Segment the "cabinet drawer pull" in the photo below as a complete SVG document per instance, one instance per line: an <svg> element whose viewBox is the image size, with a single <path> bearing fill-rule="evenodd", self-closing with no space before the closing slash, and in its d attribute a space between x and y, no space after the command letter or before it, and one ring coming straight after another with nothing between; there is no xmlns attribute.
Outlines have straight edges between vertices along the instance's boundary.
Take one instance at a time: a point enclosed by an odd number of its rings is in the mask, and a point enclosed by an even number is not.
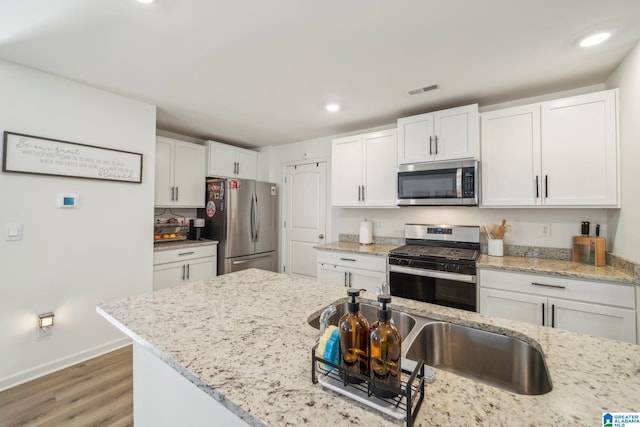
<svg viewBox="0 0 640 427"><path fill-rule="evenodd" d="M178 256L180 256L191 255L195 253L194 251L190 251L190 252L179 253Z"/></svg>
<svg viewBox="0 0 640 427"><path fill-rule="evenodd" d="M562 289L566 289L566 287L562 285L555 285L539 283L535 282L531 282L532 285L537 286L551 288Z"/></svg>
<svg viewBox="0 0 640 427"><path fill-rule="evenodd" d="M348 258L342 258L341 256L340 260L343 261L357 262L356 261L356 259Z"/></svg>

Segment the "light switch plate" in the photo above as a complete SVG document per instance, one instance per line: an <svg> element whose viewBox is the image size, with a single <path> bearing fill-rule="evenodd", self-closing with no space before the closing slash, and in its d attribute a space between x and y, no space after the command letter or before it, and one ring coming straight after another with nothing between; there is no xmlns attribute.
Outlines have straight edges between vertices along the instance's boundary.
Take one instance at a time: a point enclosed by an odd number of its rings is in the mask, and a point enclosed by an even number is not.
<svg viewBox="0 0 640 427"><path fill-rule="evenodd" d="M7 224L7 228L5 240L10 241L14 241L21 240L22 238L22 224L12 223L11 224Z"/></svg>

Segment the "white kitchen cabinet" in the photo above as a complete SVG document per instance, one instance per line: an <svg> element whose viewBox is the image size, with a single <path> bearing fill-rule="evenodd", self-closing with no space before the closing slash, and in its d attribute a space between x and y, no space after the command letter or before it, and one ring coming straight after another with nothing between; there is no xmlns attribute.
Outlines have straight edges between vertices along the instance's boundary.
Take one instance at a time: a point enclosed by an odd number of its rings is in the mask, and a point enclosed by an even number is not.
<svg viewBox="0 0 640 427"><path fill-rule="evenodd" d="M621 284L588 281L522 273L504 272L480 269L479 275L480 289L480 313L496 316L598 336L636 343L636 320L634 287Z"/></svg>
<svg viewBox="0 0 640 427"><path fill-rule="evenodd" d="M341 138L332 141L332 205L348 207L396 207L396 196L397 138L396 129L382 131Z"/></svg>
<svg viewBox="0 0 640 427"><path fill-rule="evenodd" d="M351 287L361 289L365 289L369 292L375 293L377 288L381 288L386 281L386 257L370 255L363 255L346 252L332 251L325 251L319 250L318 255L317 280L321 282L341 287Z"/></svg>
<svg viewBox="0 0 640 427"><path fill-rule="evenodd" d="M464 106L413 116L398 119L398 164L459 159L477 159L478 149L477 119L478 104Z"/></svg>
<svg viewBox="0 0 640 427"><path fill-rule="evenodd" d="M499 110L481 114L481 168L481 205L486 206L534 206L541 203L540 192L540 104L535 104Z"/></svg>
<svg viewBox="0 0 640 427"><path fill-rule="evenodd" d="M205 165L205 147L200 145L163 137L157 137L156 142L155 198L155 206L162 207L188 207L193 208L204 207Z"/></svg>
<svg viewBox="0 0 640 427"><path fill-rule="evenodd" d="M199 246L168 250L154 252L154 290L175 286L198 280L203 280L215 277L217 274L217 245L207 245L205 246Z"/></svg>
<svg viewBox="0 0 640 427"><path fill-rule="evenodd" d="M214 177L232 178L256 180L258 175L258 152L213 141L207 141L207 176Z"/></svg>
<svg viewBox="0 0 640 427"><path fill-rule="evenodd" d="M618 180L617 89L541 103L489 112L481 114L482 190L482 206L547 206L570 207L619 207Z"/></svg>

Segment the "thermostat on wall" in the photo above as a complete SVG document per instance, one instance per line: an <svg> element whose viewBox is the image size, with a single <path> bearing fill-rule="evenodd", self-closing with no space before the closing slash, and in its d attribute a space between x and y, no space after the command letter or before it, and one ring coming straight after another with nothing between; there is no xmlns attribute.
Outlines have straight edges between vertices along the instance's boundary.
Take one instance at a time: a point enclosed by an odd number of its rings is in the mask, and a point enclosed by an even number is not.
<svg viewBox="0 0 640 427"><path fill-rule="evenodd" d="M78 194L56 194L56 208L76 208L78 204Z"/></svg>

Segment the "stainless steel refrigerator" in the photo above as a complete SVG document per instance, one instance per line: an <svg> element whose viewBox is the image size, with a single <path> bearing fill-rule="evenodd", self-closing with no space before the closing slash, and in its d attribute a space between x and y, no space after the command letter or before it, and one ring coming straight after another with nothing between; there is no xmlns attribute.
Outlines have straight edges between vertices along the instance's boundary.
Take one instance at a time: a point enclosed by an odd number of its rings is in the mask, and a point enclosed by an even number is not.
<svg viewBox="0 0 640 427"><path fill-rule="evenodd" d="M218 274L224 274L249 268L257 268L270 271L277 271L277 225L278 197L276 184L249 180L208 178L206 182L206 205L204 209L198 209L198 217L205 219L204 238L218 240Z"/></svg>

